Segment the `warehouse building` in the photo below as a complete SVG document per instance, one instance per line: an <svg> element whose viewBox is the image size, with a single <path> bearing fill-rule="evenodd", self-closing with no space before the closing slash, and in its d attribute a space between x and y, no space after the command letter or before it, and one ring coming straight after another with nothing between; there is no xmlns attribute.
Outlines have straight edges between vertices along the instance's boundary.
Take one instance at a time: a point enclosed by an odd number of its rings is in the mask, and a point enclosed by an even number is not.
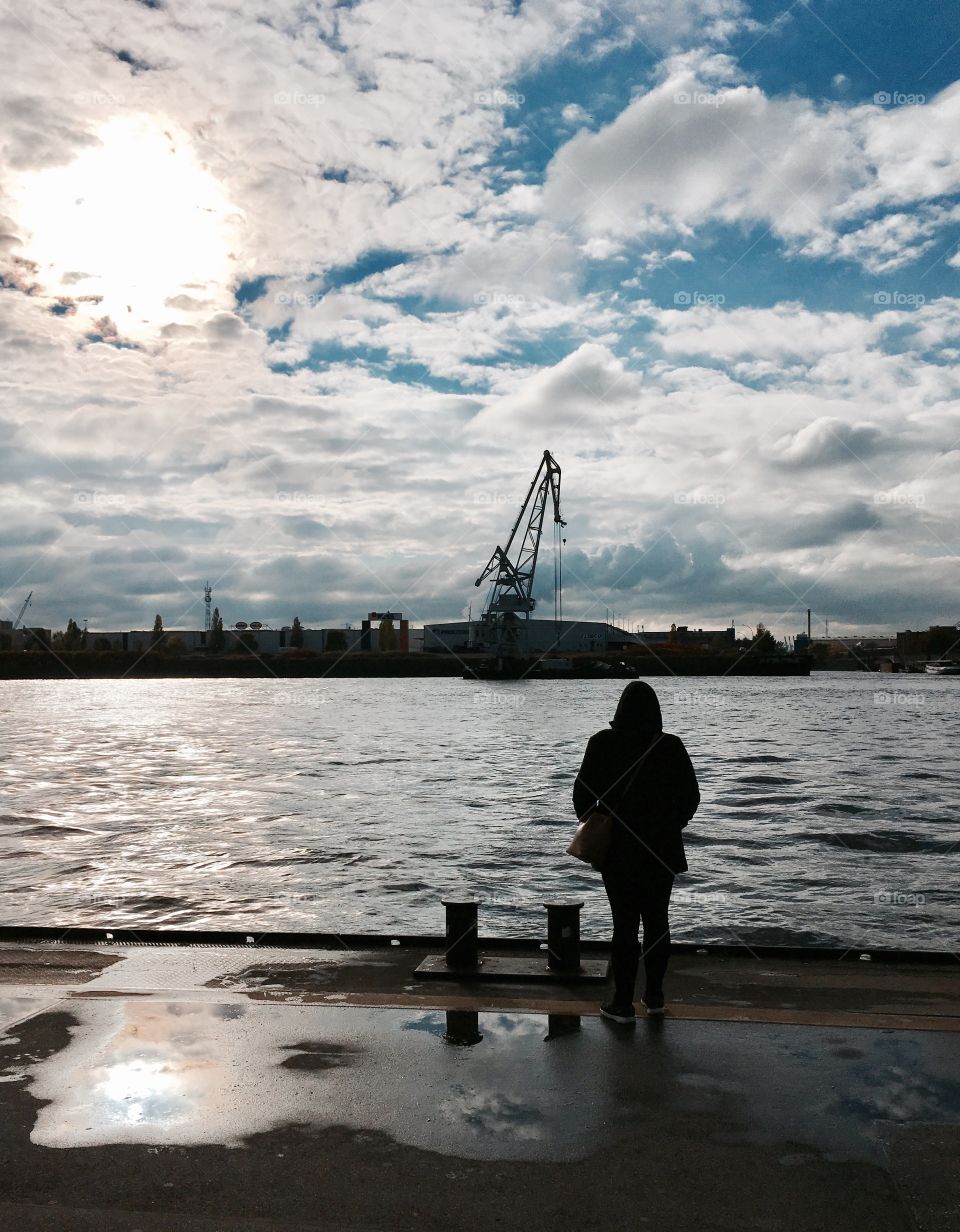
<svg viewBox="0 0 960 1232"><path fill-rule="evenodd" d="M527 626L529 652L539 654L555 651L559 653L598 652L624 649L641 644L637 635L609 623L587 621L530 619ZM439 653L455 653L489 649L483 645L479 621L462 621L424 625L423 651Z"/></svg>

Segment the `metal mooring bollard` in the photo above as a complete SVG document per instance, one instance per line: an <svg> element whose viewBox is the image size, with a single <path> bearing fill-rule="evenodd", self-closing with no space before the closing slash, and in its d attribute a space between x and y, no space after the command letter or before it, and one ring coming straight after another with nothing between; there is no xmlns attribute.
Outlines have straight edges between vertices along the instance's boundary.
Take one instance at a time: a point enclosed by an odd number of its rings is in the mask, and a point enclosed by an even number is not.
<svg viewBox="0 0 960 1232"><path fill-rule="evenodd" d="M583 905L582 901L565 900L545 904L548 916L548 934L547 938L548 958L548 967L555 972L575 973L580 971L580 911Z"/></svg>
<svg viewBox="0 0 960 1232"><path fill-rule="evenodd" d="M478 910L479 900L472 898L466 899L441 899L446 910L445 955L447 966L459 969L475 969L478 965Z"/></svg>
<svg viewBox="0 0 960 1232"><path fill-rule="evenodd" d="M483 1036L479 1029L479 1015L477 1011L446 1011L446 1030L443 1038L446 1043L462 1046L470 1046L482 1042Z"/></svg>
<svg viewBox="0 0 960 1232"><path fill-rule="evenodd" d="M548 1014L548 1032L544 1039L546 1041L552 1041L567 1035L574 1034L581 1030L581 1015L561 1014Z"/></svg>

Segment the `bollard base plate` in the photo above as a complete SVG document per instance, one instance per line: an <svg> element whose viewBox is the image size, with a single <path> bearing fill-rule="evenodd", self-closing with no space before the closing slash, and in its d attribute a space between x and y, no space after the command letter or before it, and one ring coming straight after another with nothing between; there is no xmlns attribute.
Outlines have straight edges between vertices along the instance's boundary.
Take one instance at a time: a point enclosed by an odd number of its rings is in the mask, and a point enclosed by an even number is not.
<svg viewBox="0 0 960 1232"><path fill-rule="evenodd" d="M424 959L415 970L415 974L422 976L451 978L461 981L490 980L516 980L559 983L559 982L606 981L608 973L608 961L604 959L581 958L580 970L569 972L558 971L548 967L546 951L537 957L517 957L481 955L480 964L475 968L455 968L447 965L445 955L431 955Z"/></svg>

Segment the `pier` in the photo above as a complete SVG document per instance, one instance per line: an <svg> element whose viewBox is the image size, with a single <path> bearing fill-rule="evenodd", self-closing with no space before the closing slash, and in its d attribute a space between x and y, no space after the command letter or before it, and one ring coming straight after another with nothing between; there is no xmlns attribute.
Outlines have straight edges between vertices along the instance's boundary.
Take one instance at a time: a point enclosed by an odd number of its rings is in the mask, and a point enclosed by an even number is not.
<svg viewBox="0 0 960 1232"><path fill-rule="evenodd" d="M955 956L676 946L667 1016L620 1028L597 1017L605 986L576 979L475 981L469 971L421 977L415 971L445 937L180 934L5 929L0 935L0 1133L5 1166L0 1191L0 1227L26 1232L404 1232L408 1230L642 1228L891 1230L960 1228L956 1160L960 1146L960 965ZM536 940L505 943L478 937L479 953L544 965L549 958ZM584 954L597 961L605 947L584 941Z"/></svg>

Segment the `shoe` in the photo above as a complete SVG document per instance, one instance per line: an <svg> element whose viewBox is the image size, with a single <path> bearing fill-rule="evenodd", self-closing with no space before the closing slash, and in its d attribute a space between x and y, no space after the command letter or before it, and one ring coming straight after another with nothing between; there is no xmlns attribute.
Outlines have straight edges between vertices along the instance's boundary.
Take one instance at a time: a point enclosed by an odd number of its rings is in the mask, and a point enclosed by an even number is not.
<svg viewBox="0 0 960 1232"><path fill-rule="evenodd" d="M601 1005L600 1016L621 1024L631 1024L636 1022L636 1015L633 1005L619 1005L613 1002Z"/></svg>
<svg viewBox="0 0 960 1232"><path fill-rule="evenodd" d="M645 994L641 999L641 1004L644 1008L648 1016L662 1016L665 1011L664 1009L665 1003L663 995L656 996L651 994Z"/></svg>

